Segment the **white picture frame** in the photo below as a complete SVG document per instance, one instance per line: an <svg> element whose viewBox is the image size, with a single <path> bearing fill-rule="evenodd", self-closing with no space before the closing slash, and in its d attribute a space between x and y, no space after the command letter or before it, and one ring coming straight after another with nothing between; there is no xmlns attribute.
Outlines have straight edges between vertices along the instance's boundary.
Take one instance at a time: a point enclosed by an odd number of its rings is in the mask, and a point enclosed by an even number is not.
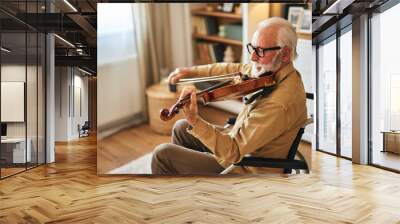
<svg viewBox="0 0 400 224"><path fill-rule="evenodd" d="M25 82L17 81L2 81L1 84L1 122L25 122L25 115L24 117L25 109Z"/></svg>
<svg viewBox="0 0 400 224"><path fill-rule="evenodd" d="M228 13L232 13L234 8L234 3L224 3L223 2L221 11L224 12Z"/></svg>
<svg viewBox="0 0 400 224"><path fill-rule="evenodd" d="M303 14L299 22L298 27L298 31L302 33L311 33L312 31L312 27L311 16L312 18L311 10L307 9L309 10L303 10Z"/></svg>
<svg viewBox="0 0 400 224"><path fill-rule="evenodd" d="M304 8L302 7L289 7L288 16L288 20L296 30L297 31L299 30L299 26L301 22L303 16L304 10Z"/></svg>

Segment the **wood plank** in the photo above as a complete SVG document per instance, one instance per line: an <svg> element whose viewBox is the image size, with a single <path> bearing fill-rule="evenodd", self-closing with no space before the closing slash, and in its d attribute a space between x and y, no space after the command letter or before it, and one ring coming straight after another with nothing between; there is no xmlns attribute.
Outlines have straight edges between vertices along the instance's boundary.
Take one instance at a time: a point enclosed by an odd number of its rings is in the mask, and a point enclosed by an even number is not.
<svg viewBox="0 0 400 224"><path fill-rule="evenodd" d="M140 125L134 128L124 130L116 134L101 140L98 143L98 174L105 174L126 164L139 158L140 157L152 152L156 146L162 143L166 143L171 141L171 137L170 133L167 135L163 134L159 135L160 131L154 131L153 127L149 130L147 125ZM218 125L223 126L229 117L236 116L232 114L212 107L210 107L199 105L199 115L208 122Z"/></svg>
<svg viewBox="0 0 400 224"><path fill-rule="evenodd" d="M242 46L242 42L237 40L229 39L225 38L215 35L209 35L197 34L193 34L193 38L203 40L214 42L221 43L238 46Z"/></svg>
<svg viewBox="0 0 400 224"><path fill-rule="evenodd" d="M0 181L0 223L174 223L398 223L400 219L400 201L395 199L400 197L400 175L369 166L353 164L349 161L318 152L313 151L313 172L309 175L293 175L285 176L277 174L215 177L164 177L152 178L136 176L97 176L96 171L96 136L92 136L65 144L56 144L56 163L42 166ZM147 132L147 140L158 141L161 135L152 134L149 124L130 131ZM136 136L130 140L134 146L142 136ZM310 147L303 143L300 147Z"/></svg>
<svg viewBox="0 0 400 224"><path fill-rule="evenodd" d="M202 16L208 16L221 18L232 19L240 21L242 20L242 16L241 14L229 13L222 12L216 11L207 11L203 8L201 9L195 9L191 11L192 16L193 15Z"/></svg>

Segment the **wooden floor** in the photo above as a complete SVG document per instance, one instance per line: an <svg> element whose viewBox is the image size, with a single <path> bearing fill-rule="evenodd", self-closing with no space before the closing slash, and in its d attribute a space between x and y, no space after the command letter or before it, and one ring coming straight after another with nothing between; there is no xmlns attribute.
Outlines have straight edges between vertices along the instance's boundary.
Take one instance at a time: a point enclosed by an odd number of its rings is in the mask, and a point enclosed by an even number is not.
<svg viewBox="0 0 400 224"><path fill-rule="evenodd" d="M167 135L162 135L156 134L150 129L148 125L141 125L135 128L123 130L118 133L104 139L98 142L98 147L97 168L99 174L105 174L112 170L124 165L148 153L152 152L155 147L160 144L171 141L171 137Z"/></svg>
<svg viewBox="0 0 400 224"><path fill-rule="evenodd" d="M2 178L18 173L26 170L26 168L24 167L22 168L18 167L16 168L1 168L1 178Z"/></svg>
<svg viewBox="0 0 400 224"><path fill-rule="evenodd" d="M150 126L146 124L144 125L140 125L131 129L126 129L98 141L97 168L99 174L106 174L141 157L148 153L151 153L157 145L171 141L170 135L163 135L157 134L148 127ZM199 113L202 118L215 125L223 126L226 120L230 117L234 116L233 114L211 107L199 106Z"/></svg>
<svg viewBox="0 0 400 224"><path fill-rule="evenodd" d="M157 178L126 176L96 176L96 140L94 136L66 144L57 144L56 149L56 163L39 167L0 181L0 223L173 223L386 223L400 223L400 175L368 166L352 165L350 161L336 158L319 152L313 152L313 173L309 175L293 175L287 177L275 174L258 176L192 177L162 177ZM144 125L143 129L150 129Z"/></svg>
<svg viewBox="0 0 400 224"><path fill-rule="evenodd" d="M390 152L382 152L378 150L375 150L373 153L373 157L372 159L374 164L380 165L382 166L392 168L390 169L400 170L400 154L398 154Z"/></svg>
<svg viewBox="0 0 400 224"><path fill-rule="evenodd" d="M1 174L1 178L5 178L12 175L25 171L28 169L31 169L36 167L38 165L35 163L27 163L27 167L25 167L25 164L18 164L18 167L11 167L1 168L0 172Z"/></svg>

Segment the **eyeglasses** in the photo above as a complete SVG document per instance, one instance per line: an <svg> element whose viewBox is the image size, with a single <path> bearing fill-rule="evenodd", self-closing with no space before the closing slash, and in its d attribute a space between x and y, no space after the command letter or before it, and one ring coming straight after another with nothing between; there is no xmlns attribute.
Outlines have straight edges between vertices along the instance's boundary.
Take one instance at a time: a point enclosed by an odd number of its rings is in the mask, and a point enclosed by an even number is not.
<svg viewBox="0 0 400 224"><path fill-rule="evenodd" d="M254 47L251 43L248 43L246 46L248 51L250 55L255 51L257 56L259 57L263 57L265 56L265 52L269 51L278 50L282 48L282 47L279 46L267 48Z"/></svg>

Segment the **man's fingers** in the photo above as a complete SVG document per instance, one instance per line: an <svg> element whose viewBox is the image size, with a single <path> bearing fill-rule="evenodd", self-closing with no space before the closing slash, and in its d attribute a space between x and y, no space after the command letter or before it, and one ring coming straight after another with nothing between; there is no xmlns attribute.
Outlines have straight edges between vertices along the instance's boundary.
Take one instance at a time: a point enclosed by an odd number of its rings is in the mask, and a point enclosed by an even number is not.
<svg viewBox="0 0 400 224"><path fill-rule="evenodd" d="M181 99L187 96L193 92L196 93L196 88L192 86L186 86L186 88L185 86L181 92L180 98L178 99Z"/></svg>
<svg viewBox="0 0 400 224"><path fill-rule="evenodd" d="M188 74L188 71L183 68L178 68L180 69L177 69L169 75L168 80L169 83L171 84L175 84L182 78Z"/></svg>
<svg viewBox="0 0 400 224"><path fill-rule="evenodd" d="M179 98L180 99L181 99L185 97L192 92L192 91L188 85L186 88L185 86L181 92L181 94Z"/></svg>
<svg viewBox="0 0 400 224"><path fill-rule="evenodd" d="M171 77L171 82L169 83L174 84L175 84L179 81L180 77L180 73L176 74L175 75Z"/></svg>
<svg viewBox="0 0 400 224"><path fill-rule="evenodd" d="M183 109L184 113L190 113L193 109L193 108L197 109L196 88L192 86L186 86L186 88L185 86L181 92L180 98L180 100L184 98L189 96L190 100L190 102L185 104L182 109ZM194 103L194 107L193 105Z"/></svg>
<svg viewBox="0 0 400 224"><path fill-rule="evenodd" d="M197 110L197 100L196 93L195 91L191 93L191 99L190 106L190 110L193 111Z"/></svg>
<svg viewBox="0 0 400 224"><path fill-rule="evenodd" d="M176 84L177 82L175 76L176 78L176 74L171 74L168 78L168 83L172 84Z"/></svg>
<svg viewBox="0 0 400 224"><path fill-rule="evenodd" d="M189 97L185 99L185 103L182 108L183 112L184 115L189 124L194 124L196 120L198 115L197 102L197 97L196 88L192 86L186 86L182 91L180 98L181 99L184 97ZM190 100L188 103L186 100L186 99Z"/></svg>

